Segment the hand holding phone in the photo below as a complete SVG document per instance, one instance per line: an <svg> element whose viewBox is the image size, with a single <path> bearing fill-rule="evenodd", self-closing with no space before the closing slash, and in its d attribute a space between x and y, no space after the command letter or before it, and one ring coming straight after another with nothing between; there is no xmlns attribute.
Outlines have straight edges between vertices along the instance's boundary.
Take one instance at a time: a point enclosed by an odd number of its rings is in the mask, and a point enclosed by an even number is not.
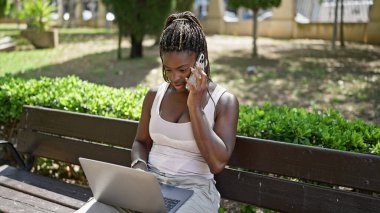
<svg viewBox="0 0 380 213"><path fill-rule="evenodd" d="M200 64L202 65L202 69L204 69L206 67L207 63L205 57L203 53L200 53L198 56L198 57L196 61L195 66L200 65ZM193 73L191 73L188 79L188 81L192 83L195 87L197 86L197 82L195 77ZM195 71L198 72L198 69L195 67ZM201 75L201 73L196 73L199 75ZM188 89L189 91L189 89L186 85L186 89Z"/></svg>

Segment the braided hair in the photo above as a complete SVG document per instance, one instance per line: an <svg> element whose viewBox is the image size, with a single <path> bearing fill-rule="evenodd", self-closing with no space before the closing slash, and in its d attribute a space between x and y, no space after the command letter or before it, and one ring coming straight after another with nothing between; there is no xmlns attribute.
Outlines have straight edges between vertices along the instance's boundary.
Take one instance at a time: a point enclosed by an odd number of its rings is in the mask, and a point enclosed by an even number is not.
<svg viewBox="0 0 380 213"><path fill-rule="evenodd" d="M185 51L192 52L196 53L197 57L200 53L203 53L207 62L208 60L208 53L206 39L199 20L195 17L193 13L187 11L185 12L175 13L169 16L166 21L163 31L160 38L160 53L161 61L163 53L172 52L181 52ZM210 80L210 68L208 62L207 65L204 70ZM162 71L164 80L168 82L165 69L162 66Z"/></svg>

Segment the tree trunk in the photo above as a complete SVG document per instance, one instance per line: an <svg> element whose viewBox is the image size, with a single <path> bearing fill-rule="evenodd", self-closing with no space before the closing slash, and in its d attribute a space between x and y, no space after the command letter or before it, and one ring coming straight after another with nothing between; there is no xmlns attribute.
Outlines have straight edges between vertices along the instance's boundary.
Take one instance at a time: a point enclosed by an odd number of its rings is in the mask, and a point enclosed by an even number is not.
<svg viewBox="0 0 380 213"><path fill-rule="evenodd" d="M257 18L258 9L256 8L251 9L253 10L253 44L252 57L257 57L257 46L256 42L257 38L257 27L258 23Z"/></svg>
<svg viewBox="0 0 380 213"><path fill-rule="evenodd" d="M122 57L122 50L121 45L123 33L122 31L122 27L120 23L117 25L119 25L118 38L118 47L117 54L117 58L119 61Z"/></svg>
<svg viewBox="0 0 380 213"><path fill-rule="evenodd" d="M332 45L332 49L335 49L335 44L337 31L337 27L338 11L338 4L339 0L335 0L335 8L334 19L333 30Z"/></svg>
<svg viewBox="0 0 380 213"><path fill-rule="evenodd" d="M75 12L76 6L77 3L73 0L69 0L69 16L68 25L70 28L75 27L75 17L76 19L75 14L76 16Z"/></svg>
<svg viewBox="0 0 380 213"><path fill-rule="evenodd" d="M131 34L131 46L130 58L142 58L143 56L143 52L142 43L143 39L138 36Z"/></svg>
<svg viewBox="0 0 380 213"><path fill-rule="evenodd" d="M341 47L345 48L344 37L344 0L340 0L341 5L340 10L341 10L340 17L340 43Z"/></svg>
<svg viewBox="0 0 380 213"><path fill-rule="evenodd" d="M7 0L2 0L4 1L0 1L0 18L6 17L5 16L5 15L7 4Z"/></svg>

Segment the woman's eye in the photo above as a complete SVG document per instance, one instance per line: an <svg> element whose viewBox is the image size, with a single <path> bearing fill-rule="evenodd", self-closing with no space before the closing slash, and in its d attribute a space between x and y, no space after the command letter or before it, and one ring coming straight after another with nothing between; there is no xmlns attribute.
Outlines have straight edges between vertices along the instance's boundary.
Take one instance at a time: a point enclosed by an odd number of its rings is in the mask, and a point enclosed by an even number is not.
<svg viewBox="0 0 380 213"><path fill-rule="evenodd" d="M180 72L185 72L189 70L190 68L191 67L186 67L181 69L180 68Z"/></svg>

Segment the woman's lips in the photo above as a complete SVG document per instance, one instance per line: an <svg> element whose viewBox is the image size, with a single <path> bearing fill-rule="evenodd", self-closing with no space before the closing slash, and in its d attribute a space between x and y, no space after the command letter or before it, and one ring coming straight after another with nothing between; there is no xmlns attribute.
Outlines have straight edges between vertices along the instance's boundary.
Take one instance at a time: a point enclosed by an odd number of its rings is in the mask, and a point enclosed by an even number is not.
<svg viewBox="0 0 380 213"><path fill-rule="evenodd" d="M177 90L183 90L185 88L185 84L172 84L173 87Z"/></svg>

